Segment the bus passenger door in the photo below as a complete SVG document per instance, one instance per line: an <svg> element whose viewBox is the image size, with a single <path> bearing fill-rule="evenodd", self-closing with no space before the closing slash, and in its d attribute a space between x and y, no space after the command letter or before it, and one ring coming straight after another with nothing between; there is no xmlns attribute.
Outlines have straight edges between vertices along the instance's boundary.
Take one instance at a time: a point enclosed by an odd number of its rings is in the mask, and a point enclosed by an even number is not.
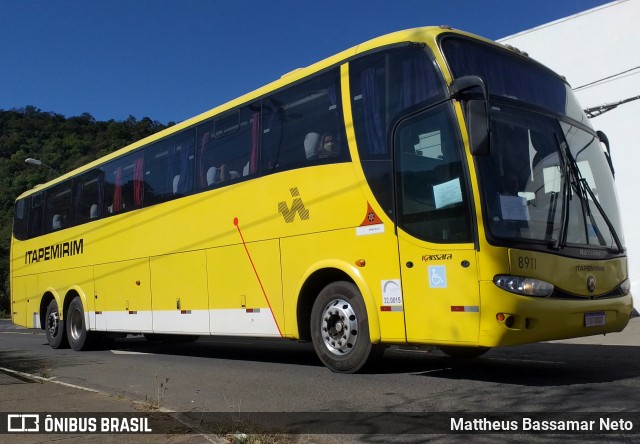
<svg viewBox="0 0 640 444"><path fill-rule="evenodd" d="M398 236L399 244L404 308L407 338L407 342L460 342L469 345L477 342L479 331L479 295L475 254L473 249L456 248L457 246L430 245L419 241L406 233L399 231Z"/></svg>
<svg viewBox="0 0 640 444"><path fill-rule="evenodd" d="M415 114L399 122L394 134L396 217L407 342L428 343L458 343L462 345L472 345L477 342L479 334L479 288L472 226L470 194L459 134L450 105L445 103Z"/></svg>

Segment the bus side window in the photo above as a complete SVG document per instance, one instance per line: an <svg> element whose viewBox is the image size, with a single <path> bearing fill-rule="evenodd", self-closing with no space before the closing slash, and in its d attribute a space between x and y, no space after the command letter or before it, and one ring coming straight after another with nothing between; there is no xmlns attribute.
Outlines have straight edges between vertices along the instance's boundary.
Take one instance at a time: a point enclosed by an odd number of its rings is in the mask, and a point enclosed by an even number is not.
<svg viewBox="0 0 640 444"><path fill-rule="evenodd" d="M14 237L19 240L24 240L27 238L28 228L28 219L29 209L31 201L31 197L27 197L17 201L15 206L14 213L14 218L13 229Z"/></svg>
<svg viewBox="0 0 640 444"><path fill-rule="evenodd" d="M262 165L266 172L281 171L316 164L348 160L348 152L345 142L345 135L340 97L338 70L334 70L280 92L264 100L263 129Z"/></svg>
<svg viewBox="0 0 640 444"><path fill-rule="evenodd" d="M216 169L213 165L213 121L208 121L198 127L197 130L196 167L196 186L200 189L205 189L214 183Z"/></svg>
<svg viewBox="0 0 640 444"><path fill-rule="evenodd" d="M103 214L107 215L116 214L142 207L144 179L144 155L142 151L137 151L114 160L105 165L104 170L104 205Z"/></svg>
<svg viewBox="0 0 640 444"><path fill-rule="evenodd" d="M73 198L72 225L76 225L88 222L101 217L102 199L103 173L100 169L95 169L76 177L73 181L74 185Z"/></svg>
<svg viewBox="0 0 640 444"><path fill-rule="evenodd" d="M146 149L145 158L144 189L144 206L149 206L189 194L193 188L194 139L195 135L195 130L188 130L187 132L181 133L152 145Z"/></svg>
<svg viewBox="0 0 640 444"><path fill-rule="evenodd" d="M59 230L70 226L71 198L72 181L68 180L64 182L48 189L45 194L45 202L44 221L43 228L45 233Z"/></svg>
<svg viewBox="0 0 640 444"><path fill-rule="evenodd" d="M258 173L259 146L260 104L256 103L224 114L198 128L198 147L196 151L197 162L196 173L196 182L201 189L213 188L232 183Z"/></svg>
<svg viewBox="0 0 640 444"><path fill-rule="evenodd" d="M31 195L30 202L28 218L28 227L27 238L32 238L38 236L42 234L42 228L43 196L44 192L41 192Z"/></svg>
<svg viewBox="0 0 640 444"><path fill-rule="evenodd" d="M390 216L394 211L392 168L392 153L388 141L388 135L394 121L420 103L435 102L445 99L446 85L433 60L433 56L427 49L413 46L390 49L374 53L352 61L349 68L351 101L356 142L363 170L370 187L380 204ZM425 154L430 155L429 150L421 150Z"/></svg>

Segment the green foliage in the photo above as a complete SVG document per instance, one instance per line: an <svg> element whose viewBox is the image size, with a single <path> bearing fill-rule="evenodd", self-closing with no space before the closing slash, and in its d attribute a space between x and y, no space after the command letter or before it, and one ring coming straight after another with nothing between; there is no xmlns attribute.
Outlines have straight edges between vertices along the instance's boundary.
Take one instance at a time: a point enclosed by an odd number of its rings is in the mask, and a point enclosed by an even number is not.
<svg viewBox="0 0 640 444"><path fill-rule="evenodd" d="M87 112L80 116L67 118L59 114L44 112L32 106L28 106L23 109L0 110L0 312L9 312L9 255L14 201L18 195L38 184L43 183L53 178L53 172L46 168L26 164L25 159L29 157L38 159L62 174L161 130L167 127L146 117L138 121L133 115L124 121L97 121Z"/></svg>

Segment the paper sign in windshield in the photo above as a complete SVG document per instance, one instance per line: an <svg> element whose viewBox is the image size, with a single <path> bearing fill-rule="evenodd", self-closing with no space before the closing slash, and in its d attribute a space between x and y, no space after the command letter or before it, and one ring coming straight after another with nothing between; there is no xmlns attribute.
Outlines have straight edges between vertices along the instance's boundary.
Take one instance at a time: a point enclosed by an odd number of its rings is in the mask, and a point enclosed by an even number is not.
<svg viewBox="0 0 640 444"><path fill-rule="evenodd" d="M550 193L554 192L559 193L561 190L561 176L560 172L557 167L543 168L543 177L545 189L545 193Z"/></svg>
<svg viewBox="0 0 640 444"><path fill-rule="evenodd" d="M503 220L528 221L529 219L529 213L526 198L518 196L500 195L500 203Z"/></svg>
<svg viewBox="0 0 640 444"><path fill-rule="evenodd" d="M453 180L436 185L433 186L434 199L436 208L437 209L450 205L462 202L462 195L460 181L458 177Z"/></svg>

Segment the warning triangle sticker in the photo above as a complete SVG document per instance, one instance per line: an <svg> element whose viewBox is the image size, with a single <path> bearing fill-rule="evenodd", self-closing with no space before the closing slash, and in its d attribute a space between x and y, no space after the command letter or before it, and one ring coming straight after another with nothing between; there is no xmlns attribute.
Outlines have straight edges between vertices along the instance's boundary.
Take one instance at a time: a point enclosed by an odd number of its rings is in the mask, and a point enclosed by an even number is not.
<svg viewBox="0 0 640 444"><path fill-rule="evenodd" d="M368 208L367 209L367 213L363 221L360 225L361 226L375 225L382 224L381 220L377 215L368 202L367 204Z"/></svg>

